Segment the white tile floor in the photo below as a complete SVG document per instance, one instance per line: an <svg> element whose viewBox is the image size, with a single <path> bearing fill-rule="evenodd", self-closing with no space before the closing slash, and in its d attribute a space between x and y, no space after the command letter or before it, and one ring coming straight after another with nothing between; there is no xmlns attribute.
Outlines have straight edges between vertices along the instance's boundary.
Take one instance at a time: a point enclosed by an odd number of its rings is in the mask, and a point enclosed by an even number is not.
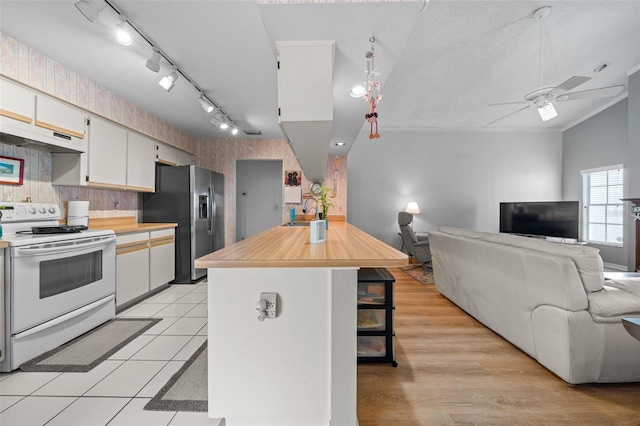
<svg viewBox="0 0 640 426"><path fill-rule="evenodd" d="M210 419L206 413L151 411L143 410L144 405L150 400L206 339L207 325L207 294L206 281L192 285L175 285L121 313L117 317L150 317L164 319L89 372L85 373L45 373L16 371L0 374L0 425L5 426L107 425L111 426L176 425L184 426L199 425L220 425L218 419Z"/></svg>

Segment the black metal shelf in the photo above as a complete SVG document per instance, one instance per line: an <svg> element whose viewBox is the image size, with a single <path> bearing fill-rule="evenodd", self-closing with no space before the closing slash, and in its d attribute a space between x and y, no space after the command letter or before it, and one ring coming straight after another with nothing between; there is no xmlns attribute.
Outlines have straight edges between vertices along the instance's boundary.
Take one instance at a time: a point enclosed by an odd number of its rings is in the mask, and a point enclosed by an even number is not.
<svg viewBox="0 0 640 426"><path fill-rule="evenodd" d="M379 329L358 328L357 334L358 338L358 362L390 363L396 368L398 364L395 359L393 316L393 312L395 308L393 301L393 286L395 279L391 273L385 268L361 268L358 272L358 310L383 311L384 321L384 326ZM379 303L367 303L371 299L381 300ZM360 302L364 297L368 300ZM371 316L378 318L376 313Z"/></svg>

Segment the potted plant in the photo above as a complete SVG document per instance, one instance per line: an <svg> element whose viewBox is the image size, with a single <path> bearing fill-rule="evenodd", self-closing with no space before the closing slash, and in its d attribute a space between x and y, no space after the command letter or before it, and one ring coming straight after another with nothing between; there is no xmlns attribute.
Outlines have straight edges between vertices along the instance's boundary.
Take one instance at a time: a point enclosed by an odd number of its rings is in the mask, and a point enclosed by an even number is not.
<svg viewBox="0 0 640 426"><path fill-rule="evenodd" d="M318 199L322 206L322 215L321 219L327 220L327 227L328 225L328 213L330 208L335 206L330 199L335 198L335 194L333 190L323 184L320 188L319 197Z"/></svg>

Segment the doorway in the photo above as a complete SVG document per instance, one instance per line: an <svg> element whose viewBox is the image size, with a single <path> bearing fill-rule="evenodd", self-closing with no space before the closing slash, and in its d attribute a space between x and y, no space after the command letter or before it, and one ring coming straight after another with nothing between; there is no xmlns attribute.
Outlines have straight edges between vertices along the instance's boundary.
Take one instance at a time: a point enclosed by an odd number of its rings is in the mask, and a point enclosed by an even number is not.
<svg viewBox="0 0 640 426"><path fill-rule="evenodd" d="M282 160L236 160L236 198L235 238L237 242L275 226L280 225L283 221L282 205L283 181L283 165Z"/></svg>

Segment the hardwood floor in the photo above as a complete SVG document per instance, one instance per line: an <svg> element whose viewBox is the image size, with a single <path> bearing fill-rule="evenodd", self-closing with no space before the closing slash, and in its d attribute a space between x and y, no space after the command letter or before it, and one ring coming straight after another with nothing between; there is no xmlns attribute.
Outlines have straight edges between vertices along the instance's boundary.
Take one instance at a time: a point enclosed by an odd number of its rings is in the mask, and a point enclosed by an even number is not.
<svg viewBox="0 0 640 426"><path fill-rule="evenodd" d="M358 369L358 417L360 426L386 425L640 425L640 383L610 385L596 384L569 386L524 353L479 323L441 295L432 284L421 284L400 270L390 268L395 278L395 320L397 369L388 364L359 364Z"/></svg>

